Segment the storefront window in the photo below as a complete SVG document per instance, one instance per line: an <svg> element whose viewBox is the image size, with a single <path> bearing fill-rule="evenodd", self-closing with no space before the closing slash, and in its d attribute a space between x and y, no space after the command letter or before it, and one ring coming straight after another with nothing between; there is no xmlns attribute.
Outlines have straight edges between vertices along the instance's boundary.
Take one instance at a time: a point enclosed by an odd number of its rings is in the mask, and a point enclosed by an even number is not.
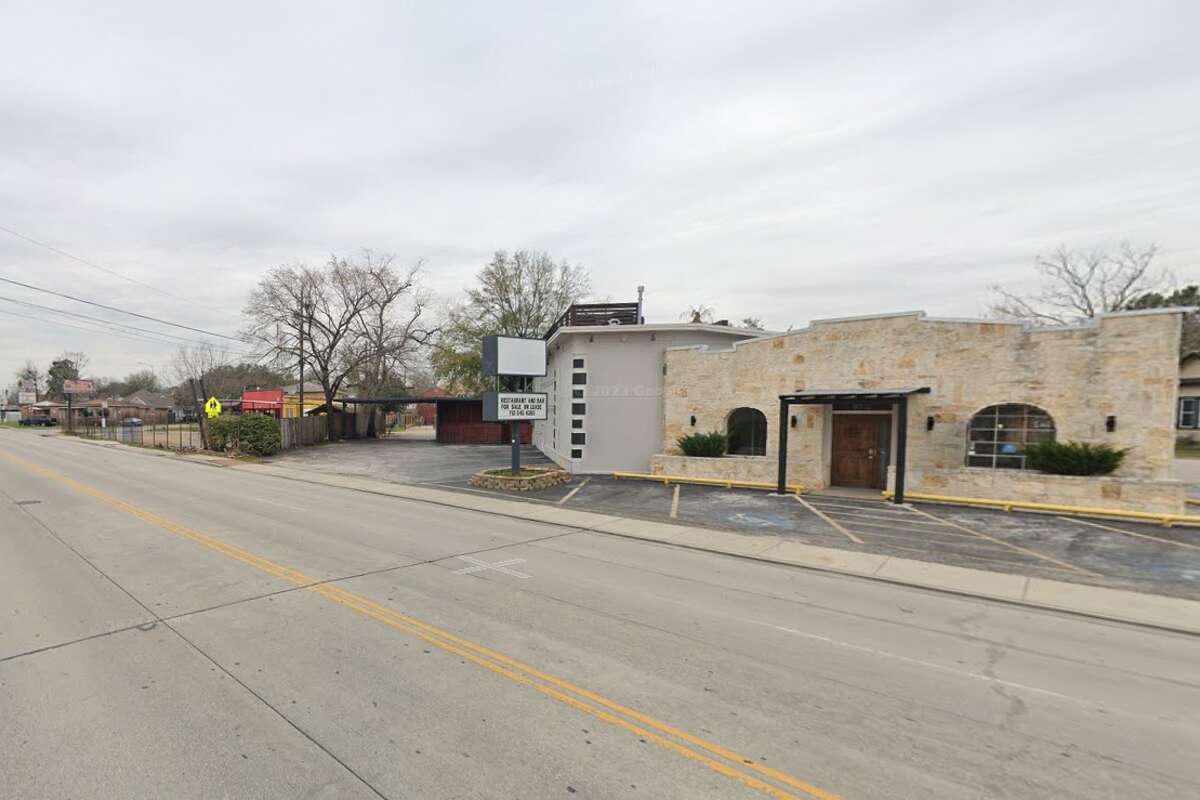
<svg viewBox="0 0 1200 800"><path fill-rule="evenodd" d="M1180 397L1179 401L1177 427L1181 429L1193 429L1198 427L1198 417L1200 417L1200 398L1194 397Z"/></svg>
<svg viewBox="0 0 1200 800"><path fill-rule="evenodd" d="M986 407L972 417L968 431L967 466L1016 469L1025 469L1025 448L1027 444L1055 440L1055 427L1053 419L1044 411L1034 406L1021 404L1004 404Z"/></svg>
<svg viewBox="0 0 1200 800"><path fill-rule="evenodd" d="M727 419L728 453L732 455L766 455L766 418L762 411L752 408L744 407L733 410Z"/></svg>

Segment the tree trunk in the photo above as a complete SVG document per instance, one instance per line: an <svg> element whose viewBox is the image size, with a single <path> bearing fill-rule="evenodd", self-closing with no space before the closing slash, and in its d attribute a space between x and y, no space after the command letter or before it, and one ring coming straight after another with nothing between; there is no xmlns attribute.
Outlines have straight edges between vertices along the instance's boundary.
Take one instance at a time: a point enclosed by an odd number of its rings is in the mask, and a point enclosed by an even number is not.
<svg viewBox="0 0 1200 800"><path fill-rule="evenodd" d="M193 400L193 407L199 426L202 449L206 451L210 449L209 445L207 423L207 415L203 410L203 402L197 398L197 388L195 379L189 379L189 387ZM207 394L202 376L199 381L200 398L206 398Z"/></svg>
<svg viewBox="0 0 1200 800"><path fill-rule="evenodd" d="M335 424L337 428L337 439L344 438L344 420L340 417L335 418L334 399L334 392L329 388L323 385L323 389L325 400L326 412L328 417L327 434L327 439L331 441L335 439L334 430Z"/></svg>

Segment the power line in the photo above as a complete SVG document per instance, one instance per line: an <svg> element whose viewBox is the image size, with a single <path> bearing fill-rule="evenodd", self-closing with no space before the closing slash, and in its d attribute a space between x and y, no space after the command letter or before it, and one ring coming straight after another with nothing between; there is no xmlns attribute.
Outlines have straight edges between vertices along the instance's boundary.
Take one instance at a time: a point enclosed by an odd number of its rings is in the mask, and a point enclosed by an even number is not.
<svg viewBox="0 0 1200 800"><path fill-rule="evenodd" d="M138 341L161 345L164 344L178 347L180 343L137 334L118 331L83 327L57 320L20 313L5 309L0 309L0 313L12 316L89 333L115 336L133 341ZM238 355L247 355L244 353L223 348L213 348L218 351Z"/></svg>
<svg viewBox="0 0 1200 800"><path fill-rule="evenodd" d="M44 323L94 334L104 334L136 341L148 342L158 344L178 344L131 333L125 333L117 331L83 327L60 321L21 313L5 309L0 309L0 313Z"/></svg>
<svg viewBox="0 0 1200 800"><path fill-rule="evenodd" d="M151 290L171 298L193 305L197 305L193 300L179 296L145 282L130 277L111 269L16 231L0 224L0 230L25 241L110 275ZM238 318L225 311L205 306L200 306L232 318Z"/></svg>
<svg viewBox="0 0 1200 800"><path fill-rule="evenodd" d="M68 316L106 325L113 326L178 340L181 343L197 343L200 341L165 332L152 330L100 318L41 305L27 301L0 295L0 300L62 315Z"/></svg>
<svg viewBox="0 0 1200 800"><path fill-rule="evenodd" d="M244 343L243 339L202 329L115 307L84 299L53 290L47 289L0 276L0 282L11 284L35 291L39 291L76 302L94 306L115 312L182 329L188 330L205 335Z"/></svg>

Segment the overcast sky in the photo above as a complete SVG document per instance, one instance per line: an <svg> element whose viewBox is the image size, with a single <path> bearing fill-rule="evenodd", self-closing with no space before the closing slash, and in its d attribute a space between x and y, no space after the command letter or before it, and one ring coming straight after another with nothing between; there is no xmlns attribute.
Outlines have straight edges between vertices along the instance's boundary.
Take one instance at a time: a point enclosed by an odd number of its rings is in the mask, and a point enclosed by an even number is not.
<svg viewBox="0 0 1200 800"><path fill-rule="evenodd" d="M247 290L269 266L371 248L427 263L429 286L448 298L462 289L494 249L536 248L590 268L599 298L631 301L644 283L649 321L672 321L690 304L708 304L722 317L758 316L775 329L824 317L921 308L941 316L983 313L991 283L1027 284L1034 255L1062 243L1083 247L1153 242L1181 281L1200 279L1200 3L1108 2L680 3L309 3L21 3L0 0L0 225L172 294L139 287L0 231L0 275L211 330L234 332ZM120 376L151 364L165 374L171 346L83 332L0 313L0 388L27 356L43 365L64 348L89 352L94 375ZM118 316L1 283L0 295L109 318ZM0 300L0 310L44 317L48 314Z"/></svg>

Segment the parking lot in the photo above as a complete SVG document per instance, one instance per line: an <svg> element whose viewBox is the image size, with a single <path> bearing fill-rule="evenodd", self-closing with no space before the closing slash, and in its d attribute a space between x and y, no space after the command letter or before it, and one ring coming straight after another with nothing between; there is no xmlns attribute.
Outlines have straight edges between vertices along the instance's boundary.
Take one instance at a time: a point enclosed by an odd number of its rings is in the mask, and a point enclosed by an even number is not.
<svg viewBox="0 0 1200 800"><path fill-rule="evenodd" d="M870 498L818 493L781 497L758 491L616 479L606 476L583 476L547 491L520 495L488 492L469 485L468 478L476 470L506 466L510 449L493 445L438 445L432 442L379 440L336 444L293 451L272 460L284 466L367 477L398 483L417 483L471 493L501 494L507 498L625 516L791 539L818 546L884 554L924 561L1200 599L1200 529L953 506L916 503L901 508ZM524 463L542 465L551 463L534 449L523 448Z"/></svg>

